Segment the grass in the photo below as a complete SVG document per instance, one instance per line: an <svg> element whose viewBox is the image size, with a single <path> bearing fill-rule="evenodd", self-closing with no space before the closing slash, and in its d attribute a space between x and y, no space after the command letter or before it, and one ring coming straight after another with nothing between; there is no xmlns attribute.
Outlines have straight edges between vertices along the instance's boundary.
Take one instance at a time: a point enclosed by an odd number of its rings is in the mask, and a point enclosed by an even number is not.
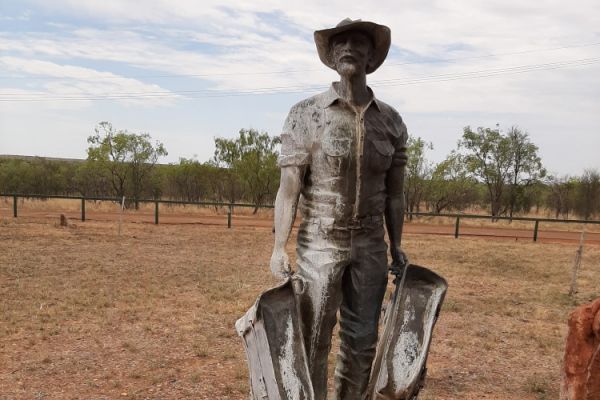
<svg viewBox="0 0 600 400"><path fill-rule="evenodd" d="M117 236L114 222L75 222L65 229L44 218L8 219L0 225L0 360L0 399L54 398L247 399L248 390L245 354L232 325L247 310L260 292L275 283L267 272L273 238L269 228L178 225L124 224L122 237ZM427 384L421 396L425 399L557 399L567 314L574 306L600 296L600 246L586 246L576 299L568 298L570 270L577 245L498 241L464 238L410 235L405 238L405 248L414 263L432 268L448 280L450 288L432 343ZM288 250L293 254L293 237Z"/></svg>

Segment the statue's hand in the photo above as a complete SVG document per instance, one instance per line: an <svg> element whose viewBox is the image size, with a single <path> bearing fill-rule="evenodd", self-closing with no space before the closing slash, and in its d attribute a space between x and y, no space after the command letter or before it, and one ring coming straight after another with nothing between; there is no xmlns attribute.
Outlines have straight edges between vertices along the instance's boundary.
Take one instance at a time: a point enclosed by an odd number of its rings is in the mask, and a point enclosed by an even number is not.
<svg viewBox="0 0 600 400"><path fill-rule="evenodd" d="M271 259L270 263L270 267L272 274L275 278L283 280L291 275L291 268L288 255L284 250L274 250Z"/></svg>
<svg viewBox="0 0 600 400"><path fill-rule="evenodd" d="M399 248L392 248L391 254L392 258L392 264L390 268L391 273L397 276L401 276L404 270L408 264L408 258L404 252L404 251Z"/></svg>

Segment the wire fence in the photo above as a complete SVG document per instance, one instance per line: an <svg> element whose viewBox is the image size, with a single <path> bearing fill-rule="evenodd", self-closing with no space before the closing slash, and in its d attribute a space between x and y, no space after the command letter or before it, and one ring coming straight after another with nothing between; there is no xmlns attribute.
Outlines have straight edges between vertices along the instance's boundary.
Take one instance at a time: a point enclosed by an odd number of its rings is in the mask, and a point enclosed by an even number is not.
<svg viewBox="0 0 600 400"><path fill-rule="evenodd" d="M457 238L461 235L461 220L474 219L496 221L524 221L533 223L531 238L534 242L538 241L540 223L567 224L600 225L600 221L596 220L566 219L558 219L534 217L511 217L473 214L451 213L436 213L414 212L412 213L405 213L407 217L411 216L416 217L430 217L449 218L454 220L454 237ZM133 202L141 204L154 204L154 224L160 224L160 213L161 205L183 205L208 206L227 209L227 225L230 229L233 224L233 216L235 208L269 209L273 209L273 205L258 205L246 203L207 202L201 201L186 201L159 199L138 199ZM82 222L86 220L86 202L91 201L105 201L119 203L123 203L125 198L107 197L52 195L24 194L13 193L0 193L0 197L5 197L12 198L13 213L13 217L17 218L19 214L18 199L55 199L76 200L80 201L80 218Z"/></svg>

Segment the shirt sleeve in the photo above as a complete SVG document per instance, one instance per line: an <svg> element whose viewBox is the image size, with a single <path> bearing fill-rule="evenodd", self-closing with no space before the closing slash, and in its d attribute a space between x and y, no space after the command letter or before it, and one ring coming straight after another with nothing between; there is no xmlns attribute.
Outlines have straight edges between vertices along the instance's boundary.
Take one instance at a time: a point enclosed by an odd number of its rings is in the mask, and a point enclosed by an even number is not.
<svg viewBox="0 0 600 400"><path fill-rule="evenodd" d="M394 138L394 147L395 151L392 160L392 164L396 166L405 166L407 163L407 145L408 135L406 126L400 117L398 115L399 121L396 122L397 133Z"/></svg>
<svg viewBox="0 0 600 400"><path fill-rule="evenodd" d="M280 167L295 166L302 166L310 163L310 152L309 133L303 118L303 113L301 107L294 106L286 119L281 136L281 152L278 159L278 164Z"/></svg>

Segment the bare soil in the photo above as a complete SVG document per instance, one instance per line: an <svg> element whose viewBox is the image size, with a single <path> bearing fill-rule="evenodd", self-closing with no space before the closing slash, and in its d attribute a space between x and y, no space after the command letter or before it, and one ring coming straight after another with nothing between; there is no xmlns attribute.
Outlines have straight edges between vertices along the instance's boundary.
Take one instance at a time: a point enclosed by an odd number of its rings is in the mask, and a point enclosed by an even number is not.
<svg viewBox="0 0 600 400"><path fill-rule="evenodd" d="M234 330L234 321L248 309L259 293L274 284L267 269L272 245L271 224L244 226L242 217L234 219L233 230L222 225L123 223L122 236L117 236L117 222L69 220L69 227L61 227L57 216L14 218L1 215L0 227L0 399L247 399L248 391L246 364L242 345ZM433 338L427 384L419 399L557 399L567 316L571 308L600 296L600 246L586 245L576 299L567 296L577 243L533 243L529 240L483 240L479 238L413 234L408 223L404 244L413 262L431 268L449 280L450 289ZM290 238L289 251L292 255L295 237Z"/></svg>

